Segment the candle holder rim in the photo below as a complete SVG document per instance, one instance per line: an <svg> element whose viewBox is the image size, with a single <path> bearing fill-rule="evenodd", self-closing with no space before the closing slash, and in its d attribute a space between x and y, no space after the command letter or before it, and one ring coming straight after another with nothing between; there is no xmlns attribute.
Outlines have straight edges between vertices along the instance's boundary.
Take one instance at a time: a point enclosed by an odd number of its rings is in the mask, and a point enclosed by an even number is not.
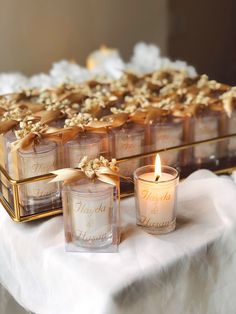
<svg viewBox="0 0 236 314"><path fill-rule="evenodd" d="M132 136L136 135L136 136L143 132L144 131L142 125L134 124L131 123L129 124L118 127L113 128L111 129L111 133L116 134L117 134L117 130L118 131L124 132L123 133L128 135L129 134L125 132L128 130L131 130L132 132Z"/></svg>
<svg viewBox="0 0 236 314"><path fill-rule="evenodd" d="M51 151L57 147L57 143L53 141L49 141L45 140L47 141L43 141L39 142L41 143L38 145L34 146L36 147L36 152L34 151L33 147L31 147L28 149L21 149L21 147L18 151L20 155L31 155L36 153L37 155L43 154L47 153ZM45 149L41 151L37 151L38 146L41 148L42 148L42 145L40 145L40 144L47 145L48 146L47 149Z"/></svg>
<svg viewBox="0 0 236 314"><path fill-rule="evenodd" d="M177 126L175 125L181 126L181 125L183 122L183 118L181 117L176 117L172 119L167 121L154 121L151 125L152 128L157 128L161 126L161 127L165 126L167 127L172 126L173 128L173 122L175 126Z"/></svg>
<svg viewBox="0 0 236 314"><path fill-rule="evenodd" d="M94 136L87 136L87 135L81 138L80 136L75 136L77 137L72 140L67 142L67 145L70 146L83 146L94 145L92 144L97 143L101 141L101 140L98 135L98 137L97 137L93 135ZM89 142L86 142L87 141Z"/></svg>
<svg viewBox="0 0 236 314"><path fill-rule="evenodd" d="M110 184L97 180L95 184L103 184L108 186L106 187L110 187L109 189L105 190L93 191L81 191L79 190L80 184L77 183L81 181L82 180L78 180L73 183L67 185L67 184L63 186L62 190L65 192L71 192L78 193L81 195L88 195L95 194L102 195L102 196L110 193L110 188L113 190L113 192L115 188L116 190L116 187ZM88 185L90 180L91 184L92 182L93 181L88 179L88 183L87 181ZM102 194L100 193L103 192Z"/></svg>
<svg viewBox="0 0 236 314"><path fill-rule="evenodd" d="M178 179L180 175L179 171L175 168L170 166L164 165L161 166L161 169L168 169L173 171L177 174L172 176L174 177L170 179L165 181L152 181L140 178L137 174L137 171L141 169L149 167L153 167L155 170L155 166L153 165L146 165L141 167L140 167L135 170L134 173L134 179L139 180L143 182L149 183L160 184L165 184L174 181Z"/></svg>

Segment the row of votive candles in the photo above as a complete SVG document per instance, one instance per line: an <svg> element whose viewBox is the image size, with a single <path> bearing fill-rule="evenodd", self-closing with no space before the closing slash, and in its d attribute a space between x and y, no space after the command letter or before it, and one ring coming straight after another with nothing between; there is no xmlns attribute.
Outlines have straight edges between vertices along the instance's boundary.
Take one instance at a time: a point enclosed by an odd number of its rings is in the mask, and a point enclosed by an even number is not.
<svg viewBox="0 0 236 314"><path fill-rule="evenodd" d="M62 147L61 147L54 142L42 141L33 148L18 151L17 166L12 156L11 151L11 144L16 140L13 130L5 134L6 149L5 160L5 167L11 177L23 179L48 173L59 168L75 167L85 155L90 159L103 155L108 158L113 157L118 158L123 158L148 152L175 146L188 142L205 140L219 136L220 126L222 122L220 115L207 115L194 119L188 119L187 124L185 119L176 119L166 122L155 123L145 126L133 123L128 123L119 128L113 129L107 134L97 134L81 133L74 139L68 142ZM201 165L202 163L215 162L220 158L225 156L236 157L236 138L230 138L224 146L218 143L200 145L182 155L179 151L167 151L160 154L164 164L183 167L193 163ZM22 187L21 197L22 201L21 205L27 210L32 210L32 208L51 207L55 205L60 197L59 185L53 182L45 186L45 181L39 181L34 183L29 183ZM132 176L135 169L144 164L154 162L151 158L145 160L137 158L121 163L120 164L120 173L125 176ZM228 122L228 132L232 133L236 132L236 114Z"/></svg>

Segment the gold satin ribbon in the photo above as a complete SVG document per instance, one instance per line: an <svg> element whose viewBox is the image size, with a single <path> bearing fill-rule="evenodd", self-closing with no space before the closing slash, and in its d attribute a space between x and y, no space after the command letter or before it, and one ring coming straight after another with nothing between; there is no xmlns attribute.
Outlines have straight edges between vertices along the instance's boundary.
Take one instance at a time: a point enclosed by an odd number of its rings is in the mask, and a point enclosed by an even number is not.
<svg viewBox="0 0 236 314"><path fill-rule="evenodd" d="M66 184L69 184L75 182L84 178L87 178L93 180L97 179L108 184L110 184L116 186L118 182L119 184L119 178L123 176L118 172L111 169L108 167L102 166L95 170L90 170L93 172L91 176L88 176L85 171L75 168L66 168L53 171L50 173L52 173L57 176L50 181L51 182L56 182L63 181L65 185Z"/></svg>
<svg viewBox="0 0 236 314"><path fill-rule="evenodd" d="M19 121L15 120L7 120L5 121L1 121L0 124L0 134L4 134L11 130L12 129L17 125L18 125Z"/></svg>
<svg viewBox="0 0 236 314"><path fill-rule="evenodd" d="M53 128L48 128L41 132L31 132L21 139L17 140L11 144L13 150L24 149L26 149L33 145L38 145L41 140L46 139L50 141L52 141L63 144L72 139L77 135L79 131L79 127L72 127L70 128L61 129Z"/></svg>
<svg viewBox="0 0 236 314"><path fill-rule="evenodd" d="M38 113L36 112L44 111L42 110L46 107L45 106L44 104L29 102L30 101L23 101L21 102L16 106L23 110L24 109L28 110L33 113Z"/></svg>
<svg viewBox="0 0 236 314"><path fill-rule="evenodd" d="M172 110L172 115L175 117L191 117L199 115L202 112L206 110L207 111L208 110L216 112L221 112L224 110L224 106L222 101L220 100L216 100L211 103L207 105L197 103L193 103L189 105L184 106L180 104L176 104Z"/></svg>
<svg viewBox="0 0 236 314"><path fill-rule="evenodd" d="M45 131L41 133L33 132L28 133L24 138L15 141L15 142L11 143L11 151L13 162L13 167L14 179L19 179L19 175L18 154L18 150L21 149L25 150L33 145L37 145L39 144L41 140L46 139L50 141L53 141L57 143L63 144L73 137L74 136L76 136L77 132L74 128L73 130L69 129L69 130L65 129L59 130L55 128L47 128L49 129L45 129Z"/></svg>
<svg viewBox="0 0 236 314"><path fill-rule="evenodd" d="M121 126L127 122L128 120L129 115L125 113L120 113L118 114L114 114L105 116L101 119L99 120L90 121L86 127L87 132L88 131L90 130L101 129L116 128Z"/></svg>
<svg viewBox="0 0 236 314"><path fill-rule="evenodd" d="M151 106L149 107L148 107L143 110L137 110L134 114L130 115L129 120L135 123L142 124L149 124L156 120L157 118L164 117L170 115L170 110L168 110L160 108L155 108Z"/></svg>
<svg viewBox="0 0 236 314"><path fill-rule="evenodd" d="M96 179L105 183L115 186L117 190L118 203L119 209L120 207L120 178L123 178L127 180L131 180L132 179L122 176L118 171L118 167L116 167L116 171L113 170L108 167L102 166L95 170L91 170L93 171L92 177L87 175L86 176L86 172L81 170L82 169L66 168L53 171L51 173L57 176L48 182L51 182L49 183L55 182L59 182L63 181L64 184L70 184L74 182L78 181L84 178L87 178L92 180L96 180Z"/></svg>
<svg viewBox="0 0 236 314"><path fill-rule="evenodd" d="M2 116L6 111L4 108L0 107L0 116Z"/></svg>
<svg viewBox="0 0 236 314"><path fill-rule="evenodd" d="M34 114L33 113L33 117L41 119L40 120L41 124L48 124L59 119L64 117L64 114L59 110L50 110L52 111L41 110L43 111L39 111Z"/></svg>

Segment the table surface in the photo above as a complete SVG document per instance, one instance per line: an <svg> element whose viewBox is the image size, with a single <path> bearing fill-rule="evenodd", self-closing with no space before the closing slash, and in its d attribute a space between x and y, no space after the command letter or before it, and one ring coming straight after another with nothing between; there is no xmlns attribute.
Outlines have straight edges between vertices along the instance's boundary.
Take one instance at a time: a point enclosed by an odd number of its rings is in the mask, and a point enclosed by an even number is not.
<svg viewBox="0 0 236 314"><path fill-rule="evenodd" d="M64 249L64 240L62 216L52 218L38 222L17 224L10 220L4 210L0 207L0 282L23 307L32 312L42 314L62 314L87 313L106 314L126 313L130 314L147 313L182 313L236 313L235 291L236 284L236 185L231 179L218 177L206 170L199 170L178 186L178 205L177 226L176 231L166 235L155 236L146 233L135 226L135 210L133 197L121 201L122 237L118 253L66 253Z"/></svg>

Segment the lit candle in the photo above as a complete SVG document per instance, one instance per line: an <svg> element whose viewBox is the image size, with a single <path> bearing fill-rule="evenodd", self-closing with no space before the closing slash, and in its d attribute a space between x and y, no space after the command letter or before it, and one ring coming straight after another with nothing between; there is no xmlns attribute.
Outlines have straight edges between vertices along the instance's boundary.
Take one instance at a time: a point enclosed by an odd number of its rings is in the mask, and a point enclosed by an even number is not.
<svg viewBox="0 0 236 314"><path fill-rule="evenodd" d="M150 165L139 168L134 172L135 188L136 211L137 221L137 225L141 227L150 233L155 234L167 233L172 231L175 229L176 219L176 189L179 179L179 175L177 170L168 166L161 166L160 158L158 154L157 154L155 166L154 165Z"/></svg>
<svg viewBox="0 0 236 314"><path fill-rule="evenodd" d="M117 50L108 48L106 46L102 45L99 50L97 50L92 53L88 56L86 61L87 67L88 69L92 70L98 66L104 63L109 59L116 58L114 59L119 58L119 54Z"/></svg>

